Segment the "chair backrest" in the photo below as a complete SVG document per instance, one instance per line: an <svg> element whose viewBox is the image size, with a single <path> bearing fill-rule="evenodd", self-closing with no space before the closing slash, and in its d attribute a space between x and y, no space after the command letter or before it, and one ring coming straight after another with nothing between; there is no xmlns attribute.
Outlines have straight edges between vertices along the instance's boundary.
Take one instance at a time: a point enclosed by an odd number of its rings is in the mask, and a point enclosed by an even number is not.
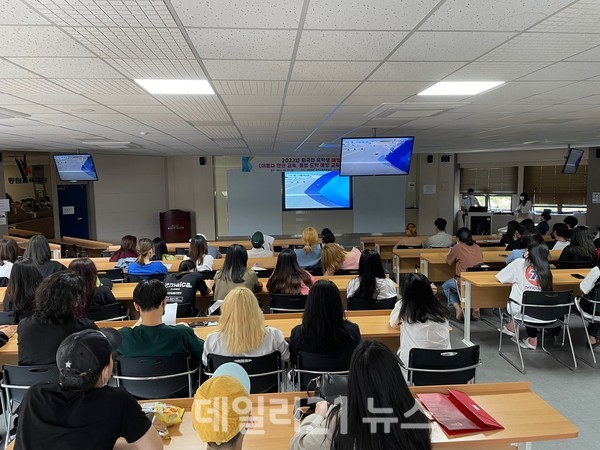
<svg viewBox="0 0 600 450"><path fill-rule="evenodd" d="M242 366L248 374L251 380L251 393L256 393L277 392L282 379L283 370L284 370L280 352L277 351L270 354L256 357L242 356L228 356L213 354L207 354L207 374L211 375L220 366L228 362L234 362Z"/></svg>
<svg viewBox="0 0 600 450"><path fill-rule="evenodd" d="M59 373L57 366L55 364L49 365L21 366L11 365L5 364L3 368L3 378L1 386L4 388L8 407L15 402L20 403L28 388L36 384L49 383L58 383Z"/></svg>
<svg viewBox="0 0 600 450"><path fill-rule="evenodd" d="M474 379L476 375L476 369L480 364L479 356L480 350L479 344L465 348L451 349L430 349L412 348L409 353L408 369L408 376L409 382L416 386L433 385L465 384Z"/></svg>
<svg viewBox="0 0 600 450"><path fill-rule="evenodd" d="M201 274L204 280L213 280L215 275L217 271L216 270L213 270L209 271L201 271L197 273Z"/></svg>
<svg viewBox="0 0 600 450"><path fill-rule="evenodd" d="M548 291L525 291L523 295L522 302L523 307L522 311L524 315L540 320L545 321L561 320L570 313L573 303L571 290L558 292Z"/></svg>
<svg viewBox="0 0 600 450"><path fill-rule="evenodd" d="M309 267L304 269L309 272L312 275L316 277L317 276L323 276L323 272L321 267L317 266L313 267Z"/></svg>
<svg viewBox="0 0 600 450"><path fill-rule="evenodd" d="M333 274L336 275L358 275L358 269L339 269Z"/></svg>
<svg viewBox="0 0 600 450"><path fill-rule="evenodd" d="M115 268L114 269L110 269L106 270L98 271L98 277L102 279L103 278L118 282L124 282L125 280L125 276L122 268Z"/></svg>
<svg viewBox="0 0 600 450"><path fill-rule="evenodd" d="M491 271L499 271L503 269L506 265L505 263L482 263L471 267L469 267L465 270L468 272Z"/></svg>
<svg viewBox="0 0 600 450"><path fill-rule="evenodd" d="M165 274L160 273L162 274L142 275L138 275L128 274L128 278L130 282L139 282L143 280L156 279L164 282L165 276L166 278Z"/></svg>
<svg viewBox="0 0 600 450"><path fill-rule="evenodd" d="M117 381L118 385L124 387L130 394L139 399L152 399L186 397L193 397L193 391L198 369L197 367L192 368L190 358L187 354L177 354L170 356L128 357L118 356L116 362L116 373L114 377Z"/></svg>
<svg viewBox="0 0 600 450"><path fill-rule="evenodd" d="M189 255L189 248L184 248L176 247L175 250L175 255Z"/></svg>
<svg viewBox="0 0 600 450"><path fill-rule="evenodd" d="M193 305L190 303L178 303L177 306L177 310L176 317L192 317L195 315Z"/></svg>
<svg viewBox="0 0 600 450"><path fill-rule="evenodd" d="M294 370L299 376L296 381L298 381L301 389L305 389L310 381L315 378L324 373L347 373L349 369L352 352L347 352L347 354L323 354L304 352L301 351L297 353L294 365Z"/></svg>
<svg viewBox="0 0 600 450"><path fill-rule="evenodd" d="M566 269L587 268L593 268L595 264L590 260L588 261L558 261L556 264L558 269Z"/></svg>
<svg viewBox="0 0 600 450"><path fill-rule="evenodd" d="M0 312L0 325L10 325L15 324L15 313L12 311L8 311L6 312Z"/></svg>
<svg viewBox="0 0 600 450"><path fill-rule="evenodd" d="M104 252L103 250L100 254L101 257L106 257L110 258L113 254L114 252L106 250Z"/></svg>
<svg viewBox="0 0 600 450"><path fill-rule="evenodd" d="M303 312L304 310L307 298L307 295L299 295L277 294L272 294L270 298L270 303L269 307L272 313L280 313L299 312Z"/></svg>
<svg viewBox="0 0 600 450"><path fill-rule="evenodd" d="M256 274L258 278L270 278L274 270L273 268L266 268L268 269L259 270L255 271Z"/></svg>
<svg viewBox="0 0 600 450"><path fill-rule="evenodd" d="M129 312L121 302L99 306L91 306L88 310L86 314L87 318L94 321L98 321L125 320L129 319Z"/></svg>
<svg viewBox="0 0 600 450"><path fill-rule="evenodd" d="M372 300L356 297L347 298L348 310L391 310L393 309L398 299L395 297L387 299L377 300Z"/></svg>
<svg viewBox="0 0 600 450"><path fill-rule="evenodd" d="M7 287L9 280L9 278L5 277L0 277L0 287Z"/></svg>

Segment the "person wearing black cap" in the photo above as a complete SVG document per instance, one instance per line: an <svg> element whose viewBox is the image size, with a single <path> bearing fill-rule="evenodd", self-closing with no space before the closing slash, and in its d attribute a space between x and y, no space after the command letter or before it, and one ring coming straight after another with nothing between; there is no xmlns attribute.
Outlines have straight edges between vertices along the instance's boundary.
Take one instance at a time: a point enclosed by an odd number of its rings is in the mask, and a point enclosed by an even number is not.
<svg viewBox="0 0 600 450"><path fill-rule="evenodd" d="M113 370L113 354L121 342L120 334L111 327L98 330L85 330L68 336L60 345L56 354L56 361L59 371L59 384L38 384L29 388L20 405L15 450L28 450L57 448L64 449L108 450L113 448L154 450L163 449L162 440L137 402L125 389L107 386ZM132 446L126 444L115 446L116 441L122 437Z"/></svg>
<svg viewBox="0 0 600 450"><path fill-rule="evenodd" d="M269 250L264 249L263 246L265 241L263 233L259 231L256 231L251 238L252 249L248 250L248 258L254 258L271 257L273 256L273 252Z"/></svg>

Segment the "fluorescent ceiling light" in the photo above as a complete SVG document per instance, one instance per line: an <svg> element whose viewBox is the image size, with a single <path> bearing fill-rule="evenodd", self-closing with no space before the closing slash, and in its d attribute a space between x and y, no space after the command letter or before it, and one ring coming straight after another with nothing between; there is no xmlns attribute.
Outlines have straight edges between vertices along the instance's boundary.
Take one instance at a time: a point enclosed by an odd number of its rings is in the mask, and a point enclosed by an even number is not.
<svg viewBox="0 0 600 450"><path fill-rule="evenodd" d="M214 91L207 80L170 80L148 79L135 79L134 81L151 94L185 95L215 95Z"/></svg>
<svg viewBox="0 0 600 450"><path fill-rule="evenodd" d="M419 93L416 95L433 96L456 95L466 96L469 95L476 95L503 84L506 83L503 81L484 81L480 82L439 82Z"/></svg>

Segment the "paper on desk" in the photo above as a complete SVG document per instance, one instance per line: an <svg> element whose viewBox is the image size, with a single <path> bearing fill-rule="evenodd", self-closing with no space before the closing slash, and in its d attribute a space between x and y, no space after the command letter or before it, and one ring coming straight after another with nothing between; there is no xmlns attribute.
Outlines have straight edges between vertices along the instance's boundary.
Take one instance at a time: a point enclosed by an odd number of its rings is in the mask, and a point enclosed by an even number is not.
<svg viewBox="0 0 600 450"><path fill-rule="evenodd" d="M162 317L162 322L167 325L175 325L176 323L177 303L167 303L165 307L165 311Z"/></svg>
<svg viewBox="0 0 600 450"><path fill-rule="evenodd" d="M163 264L167 269L168 271L172 266L172 264L167 264L163 263Z"/></svg>
<svg viewBox="0 0 600 450"><path fill-rule="evenodd" d="M219 309L224 302L223 300L218 300L214 302L214 304L209 307L208 311L208 315L212 315L217 309Z"/></svg>

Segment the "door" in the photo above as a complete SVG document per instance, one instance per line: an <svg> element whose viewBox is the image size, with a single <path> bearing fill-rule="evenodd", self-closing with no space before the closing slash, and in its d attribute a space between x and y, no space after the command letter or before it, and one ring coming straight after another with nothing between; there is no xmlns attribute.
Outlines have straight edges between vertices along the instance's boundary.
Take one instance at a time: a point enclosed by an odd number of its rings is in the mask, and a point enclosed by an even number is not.
<svg viewBox="0 0 600 450"><path fill-rule="evenodd" d="M58 206L60 225L60 235L85 239L89 239L89 225L88 210L87 185L60 185L58 188Z"/></svg>

